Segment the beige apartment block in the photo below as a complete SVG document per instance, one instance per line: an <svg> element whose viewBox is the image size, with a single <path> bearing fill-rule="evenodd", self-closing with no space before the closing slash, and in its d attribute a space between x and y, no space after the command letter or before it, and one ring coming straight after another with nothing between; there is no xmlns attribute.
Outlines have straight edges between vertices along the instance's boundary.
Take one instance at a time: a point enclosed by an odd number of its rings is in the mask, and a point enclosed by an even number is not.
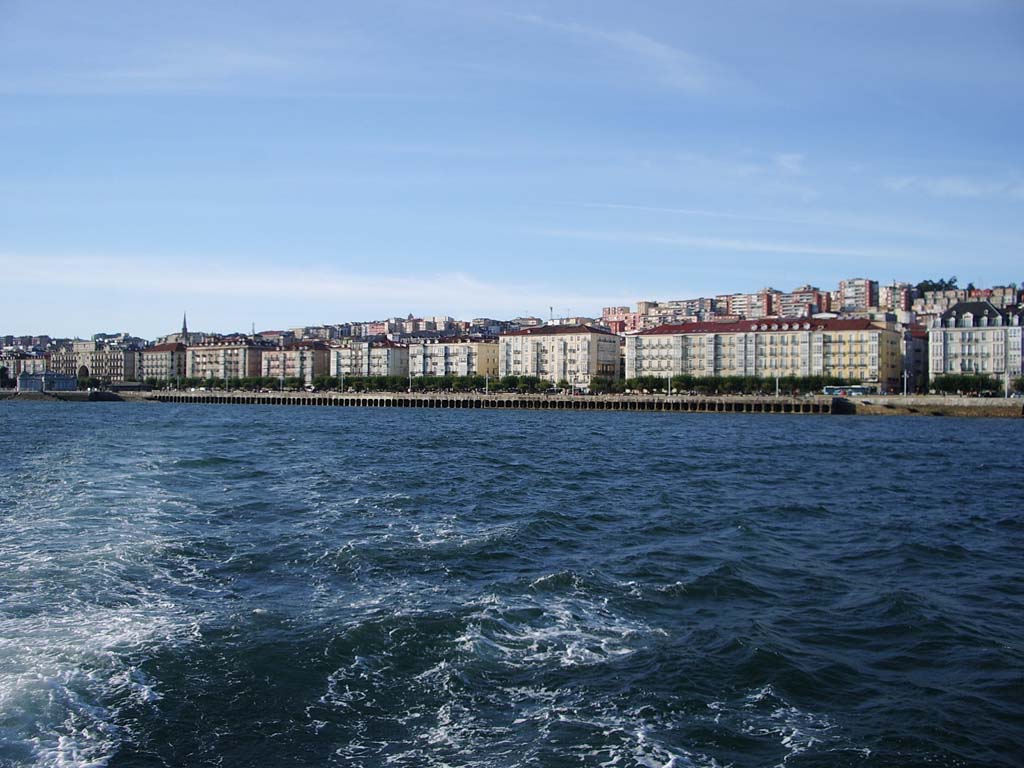
<svg viewBox="0 0 1024 768"><path fill-rule="evenodd" d="M601 377L615 380L619 378L620 338L607 330L589 325L550 325L527 328L502 334L499 339L498 376L535 376L555 384L564 379L574 386L588 386L592 378Z"/></svg>
<svg viewBox="0 0 1024 768"><path fill-rule="evenodd" d="M943 313L928 330L930 371L930 377L946 374L981 374L1003 379L1012 379L1022 375L1022 334L1024 330L1024 308L1001 309L988 301L961 302Z"/></svg>
<svg viewBox="0 0 1024 768"><path fill-rule="evenodd" d="M489 376L494 377L498 375L498 344L496 340L488 341L469 339L440 338L409 343L409 369L413 377L428 376Z"/></svg>
<svg viewBox="0 0 1024 768"><path fill-rule="evenodd" d="M300 341L287 344L282 348L264 349L262 356L262 376L277 378L300 378L306 386L311 385L314 379L320 376L330 375L330 353L327 346L320 342Z"/></svg>
<svg viewBox="0 0 1024 768"><path fill-rule="evenodd" d="M893 329L879 326L867 320L845 320L773 319L724 323L698 323L661 327L626 338L626 378L654 376L667 378L678 375L709 376L751 376L763 378L821 376L835 377L858 383L876 383L882 391L897 391L901 373L901 334Z"/></svg>
<svg viewBox="0 0 1024 768"><path fill-rule="evenodd" d="M375 377L384 376L409 376L409 347L383 339L368 341L352 341L330 348L330 375L339 379L345 376Z"/></svg>
<svg viewBox="0 0 1024 768"><path fill-rule="evenodd" d="M213 378L220 379L253 378L261 375L262 354L268 348L258 346L247 340L232 341L228 340L219 340L192 346L187 348L186 366L186 376L193 378Z"/></svg>
<svg viewBox="0 0 1024 768"><path fill-rule="evenodd" d="M174 381L186 375L187 353L185 345L181 343L164 343L142 350L141 355L141 374L140 378L144 381L148 379L156 379L162 381Z"/></svg>

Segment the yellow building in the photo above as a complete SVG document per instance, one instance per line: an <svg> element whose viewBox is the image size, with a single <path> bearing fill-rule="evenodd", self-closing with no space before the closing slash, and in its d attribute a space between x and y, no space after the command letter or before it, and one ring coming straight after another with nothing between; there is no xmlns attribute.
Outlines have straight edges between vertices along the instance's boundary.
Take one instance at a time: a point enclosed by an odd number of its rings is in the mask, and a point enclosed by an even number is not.
<svg viewBox="0 0 1024 768"><path fill-rule="evenodd" d="M413 377L428 376L485 376L496 377L498 373L498 344L496 340L485 341L477 339L457 338L443 338L409 342L409 369Z"/></svg>
<svg viewBox="0 0 1024 768"><path fill-rule="evenodd" d="M663 326L626 338L626 378L647 376L668 377L679 375L708 376L748 376L765 378L822 376L840 378L851 382L877 384L882 392L898 390L902 364L901 335L893 329L862 320L762 319L764 320L721 323L710 322Z"/></svg>

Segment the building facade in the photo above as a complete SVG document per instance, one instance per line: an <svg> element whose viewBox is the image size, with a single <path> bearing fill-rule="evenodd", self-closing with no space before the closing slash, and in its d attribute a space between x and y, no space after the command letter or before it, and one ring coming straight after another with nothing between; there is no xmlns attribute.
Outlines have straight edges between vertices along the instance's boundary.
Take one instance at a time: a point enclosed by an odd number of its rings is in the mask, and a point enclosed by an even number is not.
<svg viewBox="0 0 1024 768"><path fill-rule="evenodd" d="M428 376L488 376L493 377L498 375L498 344L496 340L484 340L443 338L434 340L426 340L410 343L408 348L409 362L409 371L413 377Z"/></svg>
<svg viewBox="0 0 1024 768"><path fill-rule="evenodd" d="M141 362L140 350L105 347L94 341L84 341L76 340L69 347L51 353L49 368L53 373L80 378L96 378L107 382L120 381L137 381L140 370Z"/></svg>
<svg viewBox="0 0 1024 768"><path fill-rule="evenodd" d="M261 375L261 361L265 347L255 344L247 338L242 337L234 339L227 338L208 342L186 348L186 375L191 378L226 380L257 377Z"/></svg>
<svg viewBox="0 0 1024 768"><path fill-rule="evenodd" d="M143 381L153 379L160 381L174 381L186 376L187 352L185 345L181 343L164 343L145 349L141 351L141 373L140 377Z"/></svg>
<svg viewBox="0 0 1024 768"><path fill-rule="evenodd" d="M329 353L330 376L341 379L345 376L373 377L388 376L409 376L409 348L405 345L383 339L369 341L353 341L346 344L331 347Z"/></svg>
<svg viewBox="0 0 1024 768"><path fill-rule="evenodd" d="M881 391L896 391L901 377L901 334L891 328L881 327L867 320L811 320L800 318L730 323L698 323L656 328L626 339L626 378L652 376L669 378L680 374L700 377L743 376L764 378L821 376L839 378L852 382L877 384Z"/></svg>
<svg viewBox="0 0 1024 768"><path fill-rule="evenodd" d="M1011 309L1002 309L987 301L961 302L943 313L928 330L930 379L945 374L981 374L1008 380L1022 375L1022 327L1024 323L1024 307L1018 306Z"/></svg>
<svg viewBox="0 0 1024 768"><path fill-rule="evenodd" d="M574 386L586 387L594 377L618 380L620 367L620 338L608 330L589 325L557 325L528 328L503 334L499 338L498 376L535 376L555 384L563 380Z"/></svg>
<svg viewBox="0 0 1024 768"><path fill-rule="evenodd" d="M879 303L879 285L877 281L864 278L852 278L840 281L837 292L832 302L832 311L845 312L865 311L870 308L877 307Z"/></svg>
<svg viewBox="0 0 1024 768"><path fill-rule="evenodd" d="M297 378L302 380L304 386L310 386L315 378L330 375L330 354L327 346L321 342L309 341L300 341L287 344L283 347L264 350L261 358L262 376L282 379Z"/></svg>
<svg viewBox="0 0 1024 768"><path fill-rule="evenodd" d="M32 374L32 373L23 372L17 376L17 392L38 392L71 391L77 390L78 377L49 372Z"/></svg>

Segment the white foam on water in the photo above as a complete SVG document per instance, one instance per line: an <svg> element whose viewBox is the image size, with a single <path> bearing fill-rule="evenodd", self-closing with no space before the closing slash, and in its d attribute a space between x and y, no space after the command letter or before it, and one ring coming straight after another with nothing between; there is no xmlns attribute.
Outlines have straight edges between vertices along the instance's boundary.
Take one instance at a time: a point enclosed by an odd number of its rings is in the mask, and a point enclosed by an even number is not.
<svg viewBox="0 0 1024 768"><path fill-rule="evenodd" d="M632 655L653 636L664 633L642 622L617 614L602 601L594 601L580 595L543 595L503 602L486 601L479 605L480 609L470 621L465 632L457 640L462 651L492 660L500 661L518 667L556 664L566 667L600 664L615 658Z"/></svg>
<svg viewBox="0 0 1024 768"><path fill-rule="evenodd" d="M779 746L782 756L775 768L783 768L793 759L805 753L826 753L838 751L849 751L870 754L870 750L854 746L835 722L826 715L805 711L791 704L769 684L750 692L737 701L715 701L708 704L709 718L714 724L736 730L748 736L766 740Z"/></svg>
<svg viewBox="0 0 1024 768"><path fill-rule="evenodd" d="M147 609L125 608L84 608L66 614L0 619L0 741L6 754L18 754L38 765L65 768L102 768L117 751L129 729L120 716L126 708L155 708L162 697L157 687L137 666L151 647L189 639L198 631L193 621L165 606L155 605Z"/></svg>

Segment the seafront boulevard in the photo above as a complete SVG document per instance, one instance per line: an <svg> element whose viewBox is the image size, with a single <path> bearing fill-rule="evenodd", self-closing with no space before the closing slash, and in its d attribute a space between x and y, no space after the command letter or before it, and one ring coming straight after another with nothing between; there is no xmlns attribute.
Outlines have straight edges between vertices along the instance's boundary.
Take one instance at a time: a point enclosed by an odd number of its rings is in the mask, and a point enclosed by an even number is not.
<svg viewBox="0 0 1024 768"><path fill-rule="evenodd" d="M227 405L381 408L589 411L835 415L930 416L1024 418L1024 401L1016 398L991 398L936 396L887 396L837 397L820 395L807 397L672 395L592 395L584 396L500 393L410 393L376 392L347 393L273 392L268 393L159 391L155 392L80 392L0 394L0 398L19 400L57 400L82 403L103 401Z"/></svg>

